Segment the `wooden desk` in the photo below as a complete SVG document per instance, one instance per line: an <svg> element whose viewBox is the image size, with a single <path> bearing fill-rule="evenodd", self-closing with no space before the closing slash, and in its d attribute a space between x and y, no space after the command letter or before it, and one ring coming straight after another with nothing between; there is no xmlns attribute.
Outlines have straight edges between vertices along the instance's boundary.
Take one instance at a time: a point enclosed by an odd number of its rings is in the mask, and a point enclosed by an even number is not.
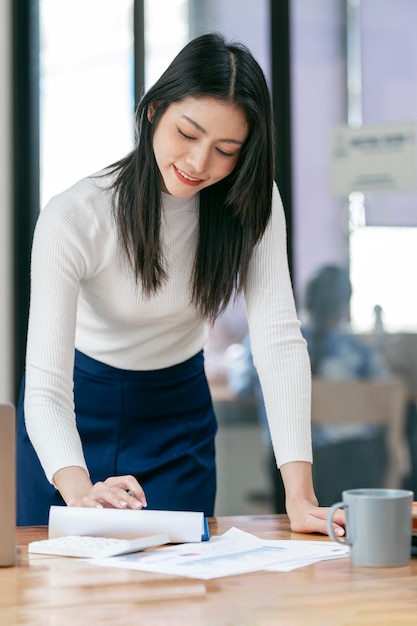
<svg viewBox="0 0 417 626"><path fill-rule="evenodd" d="M46 537L46 528L18 528L18 567L0 569L0 624L6 626L24 625L29 626L232 626L363 626L404 626L417 624L417 558L413 558L409 566L398 568L362 568L352 566L347 558L324 562L287 573L259 572L209 581L202 581L117 569L93 567L75 559L27 555L27 541ZM286 516L248 516L215 518L210 521L211 535L220 534L234 526L265 538L328 539L322 536L291 534Z"/></svg>

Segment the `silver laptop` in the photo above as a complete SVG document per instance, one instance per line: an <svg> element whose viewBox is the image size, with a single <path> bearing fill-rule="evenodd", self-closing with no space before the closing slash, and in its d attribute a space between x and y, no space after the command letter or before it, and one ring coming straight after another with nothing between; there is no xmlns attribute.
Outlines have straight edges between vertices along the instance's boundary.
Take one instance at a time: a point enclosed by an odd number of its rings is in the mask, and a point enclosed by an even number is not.
<svg viewBox="0 0 417 626"><path fill-rule="evenodd" d="M16 556L16 516L15 473L15 410L13 406L9 404L0 404L0 566L11 566L15 564Z"/></svg>

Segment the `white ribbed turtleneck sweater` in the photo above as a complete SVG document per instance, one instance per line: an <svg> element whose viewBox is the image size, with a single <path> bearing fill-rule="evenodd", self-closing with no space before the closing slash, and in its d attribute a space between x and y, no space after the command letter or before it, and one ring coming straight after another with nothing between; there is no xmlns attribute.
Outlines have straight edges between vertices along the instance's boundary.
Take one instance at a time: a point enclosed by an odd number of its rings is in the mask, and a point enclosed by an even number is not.
<svg viewBox="0 0 417 626"><path fill-rule="evenodd" d="M49 481L60 468L68 466L86 466L75 422L73 391L74 347L93 358L118 368L133 370L148 370L164 368L188 359L202 349L207 339L207 327L190 304L189 284L198 231L198 195L186 200L163 194L162 240L170 278L155 296L145 299L121 248L112 215L108 178L88 177L53 198L41 212L36 226L32 250L31 295L26 364L25 416L28 432ZM251 262L245 298L253 354L262 386L274 450L279 465L296 460L311 461L310 404L310 371L308 355L297 317L287 264L285 219L280 198L275 185L273 196L273 215L265 234L256 249Z"/></svg>

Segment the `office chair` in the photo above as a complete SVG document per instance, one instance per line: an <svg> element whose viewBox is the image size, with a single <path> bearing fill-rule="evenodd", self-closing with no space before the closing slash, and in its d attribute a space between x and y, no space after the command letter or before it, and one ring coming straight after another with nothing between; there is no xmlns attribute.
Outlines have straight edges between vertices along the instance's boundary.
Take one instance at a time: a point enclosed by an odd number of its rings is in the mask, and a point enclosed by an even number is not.
<svg viewBox="0 0 417 626"><path fill-rule="evenodd" d="M403 383L396 379L387 379L382 381L360 380L331 380L314 378L312 382L312 425L354 424L368 426L381 426L380 431L382 435L384 452L381 454L381 446L374 442L355 438L345 444L341 442L339 448L334 445L333 462L337 464L344 455L344 465L343 479L339 480L340 489L368 487L377 487L396 488L400 487L405 468L406 456L406 448L404 438L407 392ZM329 456L320 469L320 449L316 449L313 470L321 472L321 476L315 476L317 490L320 501L320 482L332 481L332 471L339 471L330 466ZM332 502L320 502L326 506Z"/></svg>

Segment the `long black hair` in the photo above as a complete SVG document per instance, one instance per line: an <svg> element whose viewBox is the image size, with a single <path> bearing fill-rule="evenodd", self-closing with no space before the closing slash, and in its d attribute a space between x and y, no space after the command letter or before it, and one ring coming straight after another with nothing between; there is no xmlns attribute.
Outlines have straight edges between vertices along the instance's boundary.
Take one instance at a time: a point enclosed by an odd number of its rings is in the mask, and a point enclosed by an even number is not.
<svg viewBox="0 0 417 626"><path fill-rule="evenodd" d="M113 185L113 210L120 238L137 280L141 281L144 294L149 296L156 292L167 278L170 269L165 265L160 237L161 213L161 181L153 150L153 136L159 121L169 105L190 96L198 97L211 96L238 105L245 114L249 129L248 136L243 146L234 169L226 178L200 192L199 215L199 235L190 288L191 300L201 316L214 320L225 308L235 292L239 292L245 285L249 262L255 245L260 240L270 218L274 167L273 129L270 96L263 72L251 53L242 43L228 43L220 34L205 34L191 41L182 49L159 79L142 97L136 112L136 147L129 155L111 166L116 175ZM148 118L149 105L156 105L151 123Z"/></svg>

